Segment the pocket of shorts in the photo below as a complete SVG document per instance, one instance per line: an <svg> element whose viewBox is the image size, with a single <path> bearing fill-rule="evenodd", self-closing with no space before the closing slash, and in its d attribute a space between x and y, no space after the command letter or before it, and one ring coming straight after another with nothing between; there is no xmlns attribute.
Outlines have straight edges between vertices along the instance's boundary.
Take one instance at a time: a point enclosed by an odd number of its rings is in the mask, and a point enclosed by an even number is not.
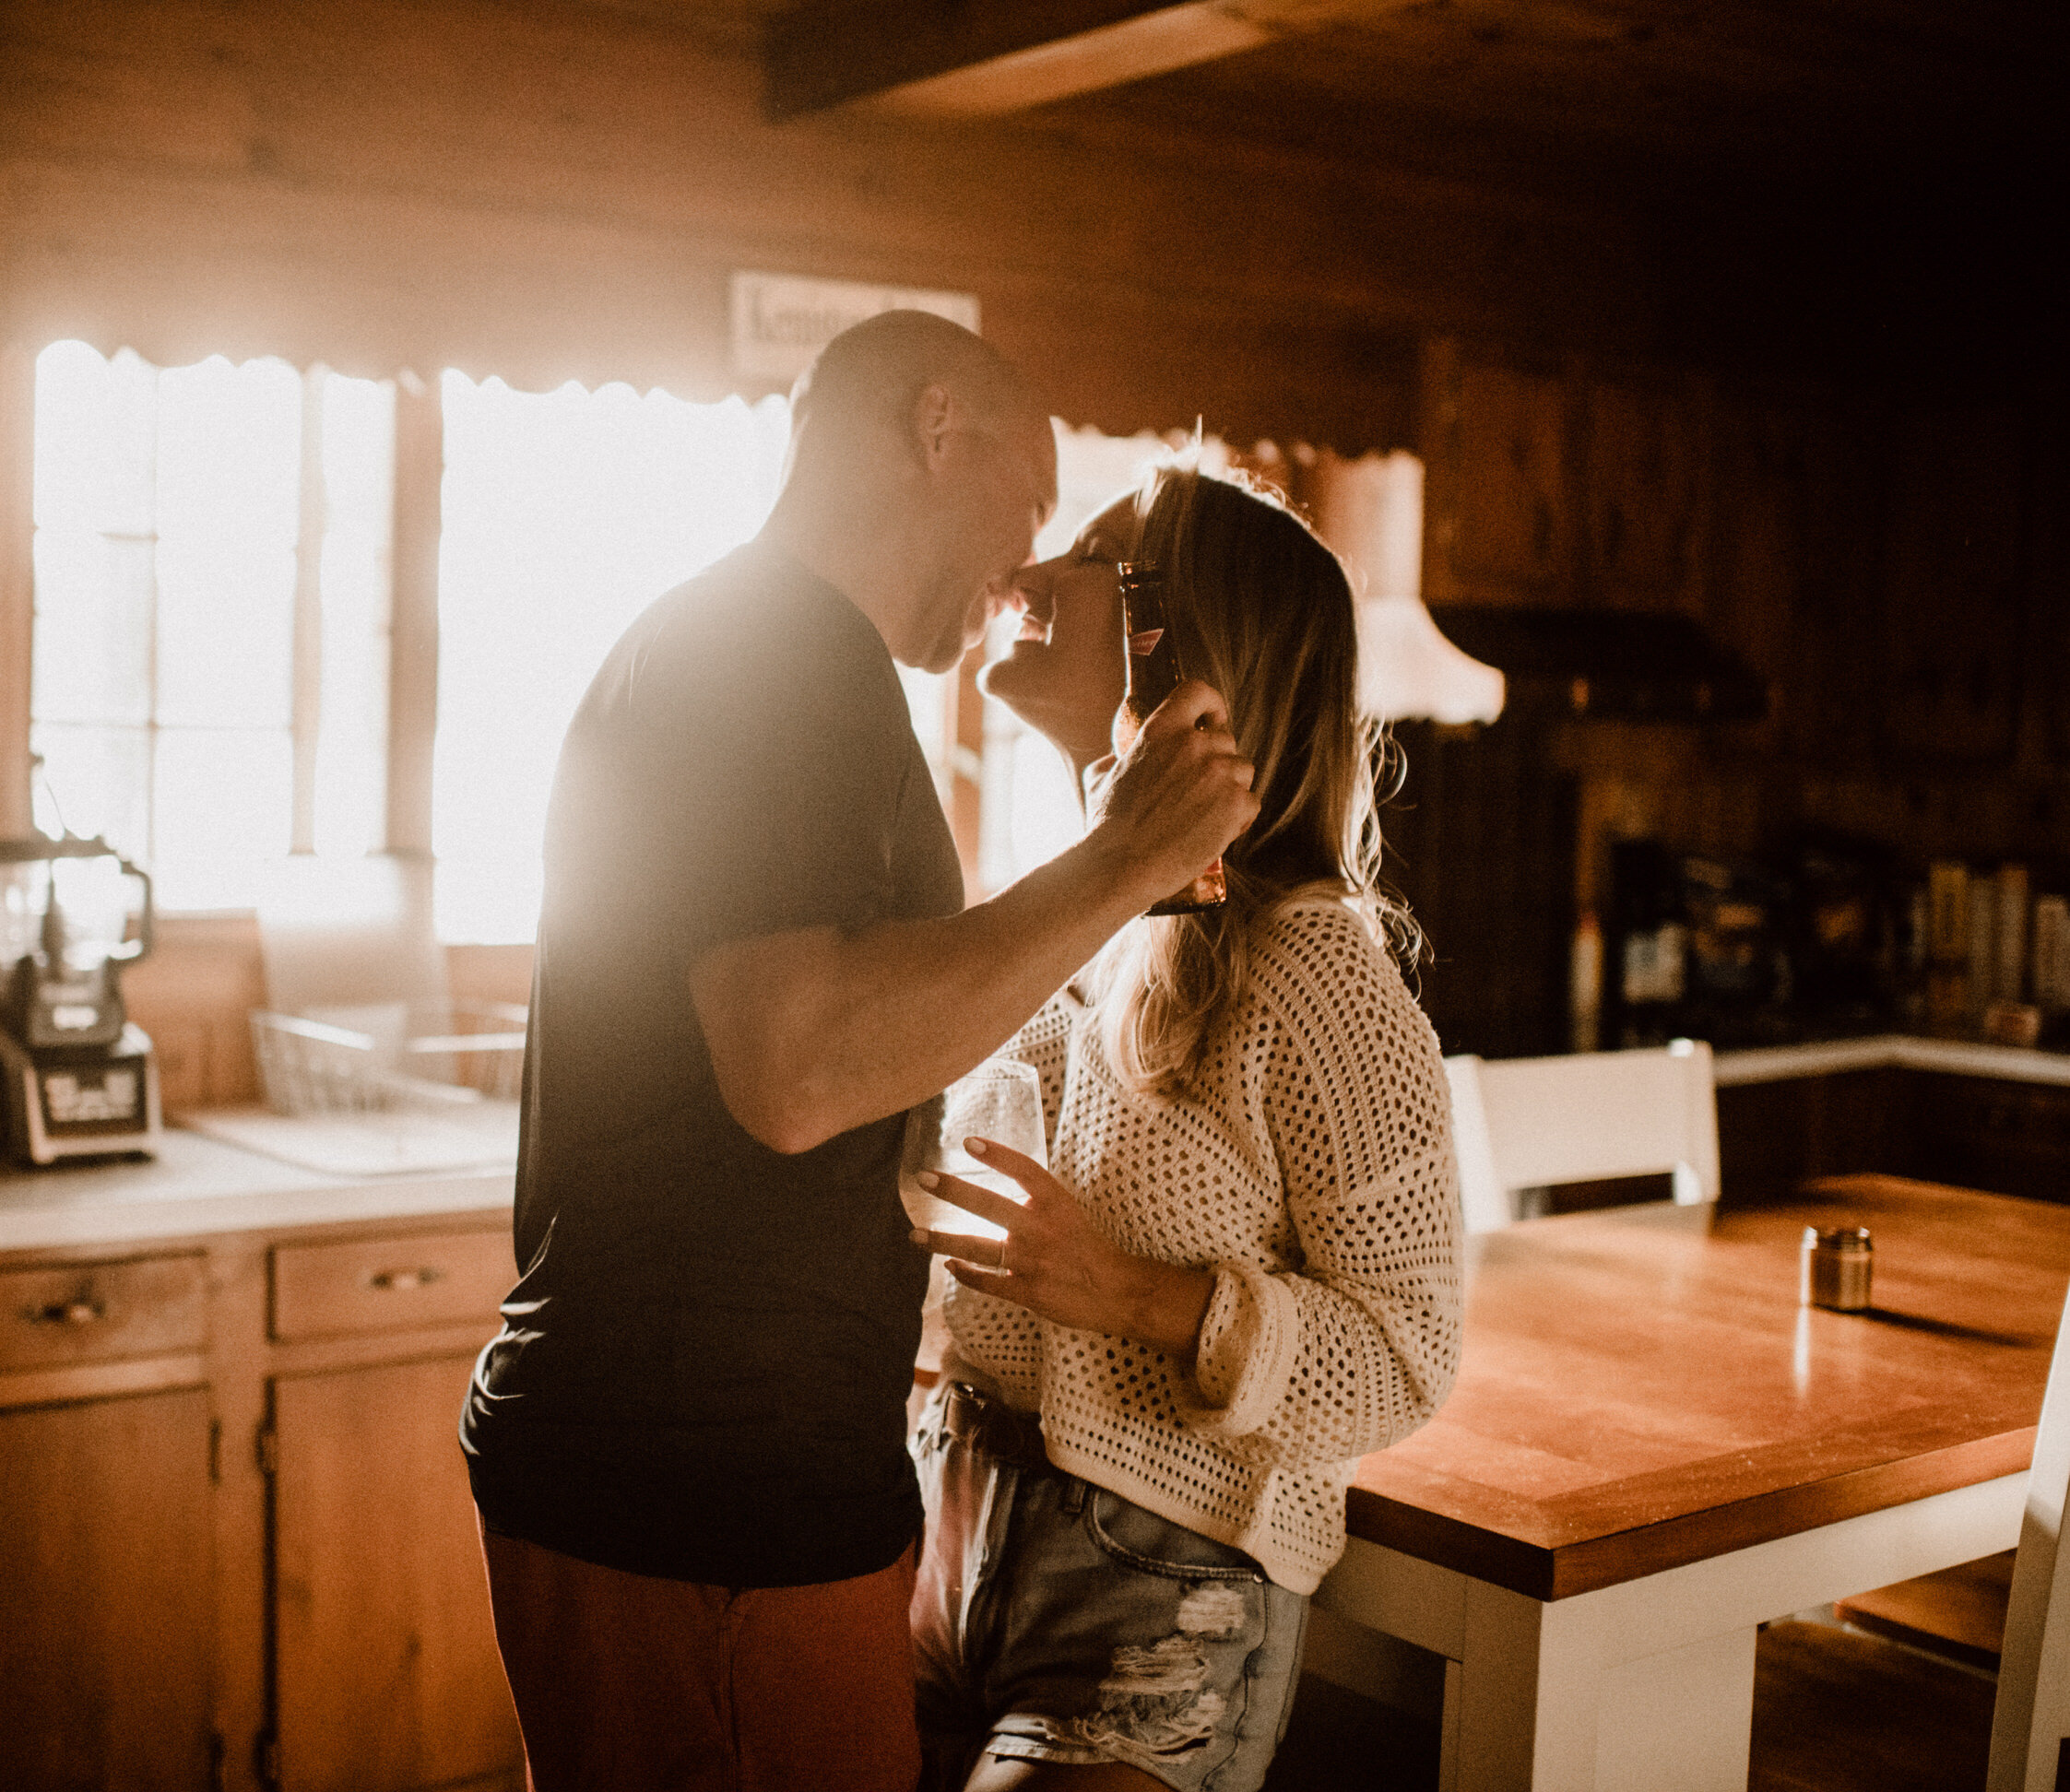
<svg viewBox="0 0 2070 1792"><path fill-rule="evenodd" d="M1254 1560L1243 1552L1161 1516L1106 1490L1089 1487L1082 1520L1088 1536L1102 1551L1118 1562L1145 1573L1179 1580L1262 1581L1265 1577Z"/></svg>

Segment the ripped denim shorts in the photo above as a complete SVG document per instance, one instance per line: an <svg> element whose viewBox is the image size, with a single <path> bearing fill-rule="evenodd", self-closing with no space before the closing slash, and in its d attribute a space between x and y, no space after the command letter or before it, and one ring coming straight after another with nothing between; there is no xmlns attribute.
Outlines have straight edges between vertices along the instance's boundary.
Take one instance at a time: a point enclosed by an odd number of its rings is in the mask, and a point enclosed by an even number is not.
<svg viewBox="0 0 2070 1792"><path fill-rule="evenodd" d="M928 1531L913 1607L918 1719L928 1765L927 1792L956 1792L983 1755L1073 1764L1128 1763L1179 1792L1256 1792L1284 1730L1298 1671L1307 1598L1272 1583L1250 1557L1056 1468L1016 1465L951 1432L944 1385L925 1408L913 1443L928 1511Z"/></svg>

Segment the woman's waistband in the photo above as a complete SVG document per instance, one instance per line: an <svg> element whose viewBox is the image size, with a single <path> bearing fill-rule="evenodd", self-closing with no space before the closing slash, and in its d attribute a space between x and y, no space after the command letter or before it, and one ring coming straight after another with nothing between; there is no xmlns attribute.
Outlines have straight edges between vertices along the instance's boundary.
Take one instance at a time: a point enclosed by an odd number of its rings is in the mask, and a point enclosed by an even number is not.
<svg viewBox="0 0 2070 1792"><path fill-rule="evenodd" d="M995 1458L1028 1472L1056 1472L1047 1457L1038 1414L1022 1411L963 1381L952 1381L948 1385L943 1410L943 1424L950 1436Z"/></svg>

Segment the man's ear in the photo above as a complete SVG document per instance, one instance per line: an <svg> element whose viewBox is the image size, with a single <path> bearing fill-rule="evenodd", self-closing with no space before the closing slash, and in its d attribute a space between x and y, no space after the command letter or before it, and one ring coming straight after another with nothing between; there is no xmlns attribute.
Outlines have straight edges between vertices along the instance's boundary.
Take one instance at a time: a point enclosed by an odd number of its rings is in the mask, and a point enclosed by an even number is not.
<svg viewBox="0 0 2070 1792"><path fill-rule="evenodd" d="M911 420L914 444L922 466L930 471L938 469L944 461L956 407L953 398L946 387L935 383L925 386L915 401Z"/></svg>

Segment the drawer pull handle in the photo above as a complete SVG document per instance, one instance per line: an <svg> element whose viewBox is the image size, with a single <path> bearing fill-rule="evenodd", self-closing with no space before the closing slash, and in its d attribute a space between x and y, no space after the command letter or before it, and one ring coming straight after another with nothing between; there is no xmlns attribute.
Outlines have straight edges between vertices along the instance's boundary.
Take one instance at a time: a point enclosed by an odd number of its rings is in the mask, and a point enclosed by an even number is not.
<svg viewBox="0 0 2070 1792"><path fill-rule="evenodd" d="M31 1325L59 1325L82 1326L98 1322L105 1316L105 1307L89 1299L77 1299L69 1302L57 1302L24 1310L24 1316Z"/></svg>
<svg viewBox="0 0 2070 1792"><path fill-rule="evenodd" d="M443 1279L445 1272L435 1267L426 1266L414 1268L385 1270L375 1273L369 1278L371 1287L382 1291L402 1291L427 1287Z"/></svg>

